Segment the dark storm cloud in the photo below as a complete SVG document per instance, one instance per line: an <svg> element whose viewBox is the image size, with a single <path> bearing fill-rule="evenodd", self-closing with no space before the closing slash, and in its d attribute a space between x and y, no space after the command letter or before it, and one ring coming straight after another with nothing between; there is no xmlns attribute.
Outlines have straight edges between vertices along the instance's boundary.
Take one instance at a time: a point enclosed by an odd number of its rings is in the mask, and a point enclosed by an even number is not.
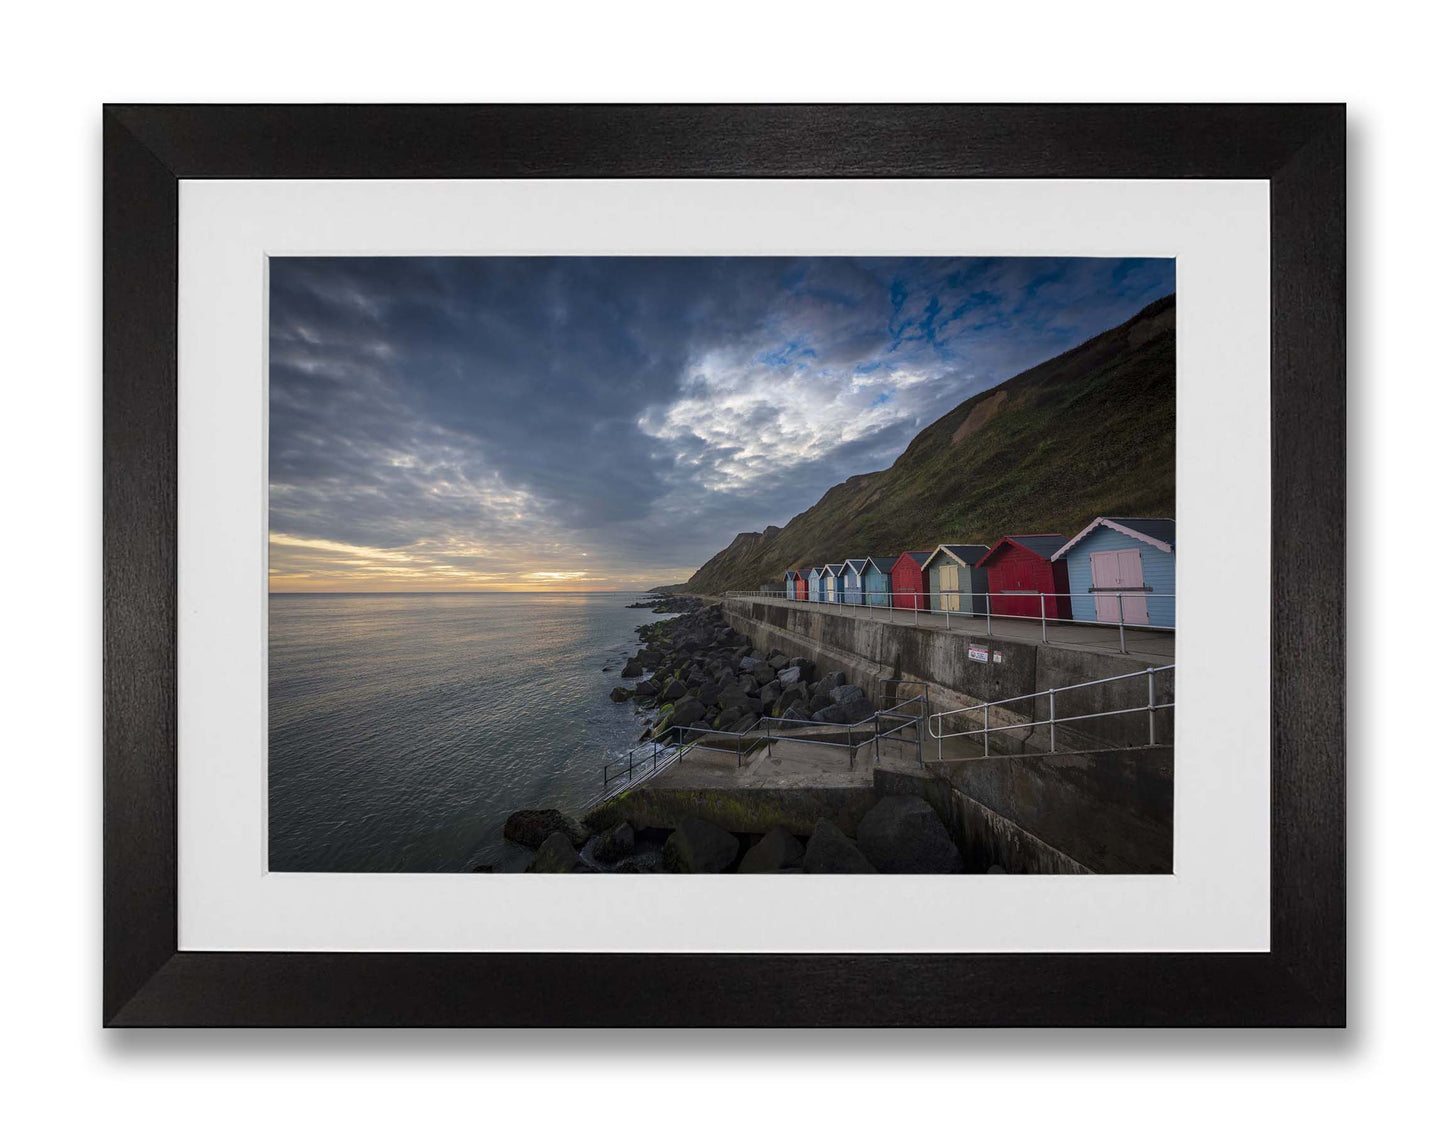
<svg viewBox="0 0 1445 1127"><path fill-rule="evenodd" d="M496 585L630 585L684 576L740 531L784 522L846 476L886 467L921 427L963 399L1109 327L1173 288L1173 262L1162 260L1040 259L280 258L271 260L270 413L273 578L277 586Z"/></svg>

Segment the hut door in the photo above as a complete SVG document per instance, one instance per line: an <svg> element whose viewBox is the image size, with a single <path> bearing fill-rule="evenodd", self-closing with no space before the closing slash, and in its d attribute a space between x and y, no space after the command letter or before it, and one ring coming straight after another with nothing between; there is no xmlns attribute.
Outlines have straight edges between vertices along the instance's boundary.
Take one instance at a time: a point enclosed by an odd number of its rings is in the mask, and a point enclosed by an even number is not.
<svg viewBox="0 0 1445 1127"><path fill-rule="evenodd" d="M1140 590L1144 588L1141 554L1137 549L1128 550L1102 551L1091 554L1093 586L1097 592L1095 599L1096 618L1102 622L1118 622L1121 602L1117 595L1119 591ZM1147 603L1146 598L1135 596L1122 598L1123 621L1127 624L1148 624Z"/></svg>
<svg viewBox="0 0 1445 1127"><path fill-rule="evenodd" d="M941 603L940 610L957 612L961 610L959 591L960 581L960 568L956 565L943 565L939 568Z"/></svg>

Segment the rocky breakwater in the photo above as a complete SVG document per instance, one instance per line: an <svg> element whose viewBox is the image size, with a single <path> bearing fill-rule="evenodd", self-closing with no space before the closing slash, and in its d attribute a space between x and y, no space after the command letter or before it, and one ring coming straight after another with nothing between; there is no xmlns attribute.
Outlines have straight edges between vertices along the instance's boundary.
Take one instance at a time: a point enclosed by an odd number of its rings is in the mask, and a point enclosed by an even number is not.
<svg viewBox="0 0 1445 1127"><path fill-rule="evenodd" d="M558 810L515 811L502 830L506 839L528 850L497 871L545 873L948 873L960 871L960 855L938 815L925 800L913 797L885 796L868 808L852 838L826 817L818 819L809 832L796 834L777 824L765 833L736 833L698 817L684 817L673 827L634 826L604 802L579 821ZM622 677L636 682L613 689L613 700L635 702L651 719L641 738L665 742L680 738L682 728L743 731L765 716L801 724L851 724L874 715L874 705L839 672L818 675L810 659L754 648L749 638L724 622L720 607L693 600L674 618L637 627L642 646L622 669Z"/></svg>
<svg viewBox="0 0 1445 1127"><path fill-rule="evenodd" d="M621 670L621 678L636 680L632 687L621 685L611 691L611 699L620 703L630 701L650 714L650 721L639 738L666 742L678 738L683 729L708 728L722 732L748 730L763 715L792 723L849 724L871 717L876 710L860 687L849 685L841 671L819 676L812 661L776 650L757 650L749 638L724 622L720 605L696 606L672 619L637 627L642 646Z"/></svg>
<svg viewBox="0 0 1445 1127"><path fill-rule="evenodd" d="M638 830L625 821L603 826L592 814L580 823L555 810L517 811L503 830L508 839L531 850L500 871L536 873L829 874L945 874L962 872L960 855L938 815L924 799L911 796L882 797L863 818L854 839L826 819L819 819L809 834L795 835L776 825L765 834L736 834L701 818L686 817L673 830Z"/></svg>
<svg viewBox="0 0 1445 1127"><path fill-rule="evenodd" d="M697 597L684 595L654 595L644 600L626 605L626 609L649 609L656 614L675 614L694 610L703 605L703 601Z"/></svg>

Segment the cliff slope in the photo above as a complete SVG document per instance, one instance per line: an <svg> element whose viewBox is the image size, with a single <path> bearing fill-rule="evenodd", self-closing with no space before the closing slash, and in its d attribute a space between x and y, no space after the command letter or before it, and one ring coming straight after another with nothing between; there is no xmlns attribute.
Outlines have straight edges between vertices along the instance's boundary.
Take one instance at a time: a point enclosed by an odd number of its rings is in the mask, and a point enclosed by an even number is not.
<svg viewBox="0 0 1445 1127"><path fill-rule="evenodd" d="M741 534L691 576L686 589L700 593L756 588L794 566L838 562L846 558L931 549L940 543L992 543L1005 533L1075 533L1097 515L1174 516L1175 483L1175 300L1172 295L1152 304L1119 326L967 400L920 432L889 469L848 478L783 527Z"/></svg>

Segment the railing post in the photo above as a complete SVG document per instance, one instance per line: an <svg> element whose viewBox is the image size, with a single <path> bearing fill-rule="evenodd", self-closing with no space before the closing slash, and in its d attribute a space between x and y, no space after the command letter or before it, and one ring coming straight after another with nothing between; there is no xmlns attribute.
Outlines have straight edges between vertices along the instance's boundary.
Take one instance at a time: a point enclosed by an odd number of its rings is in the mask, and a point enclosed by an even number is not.
<svg viewBox="0 0 1445 1127"><path fill-rule="evenodd" d="M1127 653L1125 637L1124 622L1122 610L1122 592L1116 595L1118 606L1119 637L1121 653Z"/></svg>
<svg viewBox="0 0 1445 1127"><path fill-rule="evenodd" d="M1052 753L1056 750L1055 737L1056 728L1055 713L1055 690L1051 687L1048 691L1049 713L1050 751Z"/></svg>
<svg viewBox="0 0 1445 1127"><path fill-rule="evenodd" d="M985 592L986 627L988 635L992 635L991 622L991 592Z"/></svg>
<svg viewBox="0 0 1445 1127"><path fill-rule="evenodd" d="M880 762L880 729L879 714L875 711L874 718L875 733L874 742L874 753L875 763Z"/></svg>
<svg viewBox="0 0 1445 1127"><path fill-rule="evenodd" d="M984 710L984 745L985 757L988 757L990 748L989 743L989 706L985 703Z"/></svg>
<svg viewBox="0 0 1445 1127"><path fill-rule="evenodd" d="M1045 596L1041 591L1040 596L1041 626L1041 642L1047 644L1047 628L1045 610Z"/></svg>
<svg viewBox="0 0 1445 1127"><path fill-rule="evenodd" d="M629 748L628 769L628 775L630 781L633 773L633 758L634 752L632 748Z"/></svg>
<svg viewBox="0 0 1445 1127"><path fill-rule="evenodd" d="M1147 672L1148 692L1148 707L1149 743L1152 747L1156 742L1155 717L1155 694L1154 667L1150 666Z"/></svg>

